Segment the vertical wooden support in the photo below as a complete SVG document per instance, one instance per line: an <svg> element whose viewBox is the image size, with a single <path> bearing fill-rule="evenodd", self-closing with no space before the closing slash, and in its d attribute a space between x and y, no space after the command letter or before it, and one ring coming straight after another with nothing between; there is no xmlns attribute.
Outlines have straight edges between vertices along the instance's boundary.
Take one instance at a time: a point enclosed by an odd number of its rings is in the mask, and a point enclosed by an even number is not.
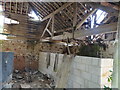
<svg viewBox="0 0 120 90"><path fill-rule="evenodd" d="M74 38L74 31L76 30L77 18L77 2L75 2L74 5L74 12L73 25L72 34L72 38Z"/></svg>
<svg viewBox="0 0 120 90"><path fill-rule="evenodd" d="M16 6L15 13L17 13L17 0L16 1Z"/></svg>
<svg viewBox="0 0 120 90"><path fill-rule="evenodd" d="M52 28L51 33L52 31L52 38L54 35L54 25L55 21L54 20L54 15L52 18Z"/></svg>
<svg viewBox="0 0 120 90"><path fill-rule="evenodd" d="M11 0L10 1L10 13L11 11Z"/></svg>
<svg viewBox="0 0 120 90"><path fill-rule="evenodd" d="M22 15L23 7L23 1L20 3L22 3L21 6L21 13Z"/></svg>
<svg viewBox="0 0 120 90"><path fill-rule="evenodd" d="M26 14L28 14L29 5L27 1L27 5Z"/></svg>

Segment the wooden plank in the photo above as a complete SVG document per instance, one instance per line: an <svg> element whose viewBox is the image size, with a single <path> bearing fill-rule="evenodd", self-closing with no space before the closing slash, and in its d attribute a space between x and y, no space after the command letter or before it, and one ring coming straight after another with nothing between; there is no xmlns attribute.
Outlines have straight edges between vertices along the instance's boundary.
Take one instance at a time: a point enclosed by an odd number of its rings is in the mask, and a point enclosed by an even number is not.
<svg viewBox="0 0 120 90"><path fill-rule="evenodd" d="M72 2L68 3L67 3L62 6L53 12L48 15L41 20L43 21L53 16L59 12L60 11L72 4Z"/></svg>
<svg viewBox="0 0 120 90"><path fill-rule="evenodd" d="M90 11L81 3L80 2L81 5L84 9Z"/></svg>

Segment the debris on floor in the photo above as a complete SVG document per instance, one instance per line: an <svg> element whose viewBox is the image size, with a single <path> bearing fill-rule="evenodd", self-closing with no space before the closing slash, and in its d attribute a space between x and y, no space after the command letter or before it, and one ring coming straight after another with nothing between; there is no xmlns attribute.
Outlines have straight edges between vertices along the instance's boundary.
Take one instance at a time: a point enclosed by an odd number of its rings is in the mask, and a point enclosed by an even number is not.
<svg viewBox="0 0 120 90"><path fill-rule="evenodd" d="M55 88L55 83L53 79L53 78L50 77L50 75L44 74L38 71L28 72L24 72L26 71L22 72L18 71L20 70L15 70L13 74L13 77L11 83L13 83L12 88Z"/></svg>

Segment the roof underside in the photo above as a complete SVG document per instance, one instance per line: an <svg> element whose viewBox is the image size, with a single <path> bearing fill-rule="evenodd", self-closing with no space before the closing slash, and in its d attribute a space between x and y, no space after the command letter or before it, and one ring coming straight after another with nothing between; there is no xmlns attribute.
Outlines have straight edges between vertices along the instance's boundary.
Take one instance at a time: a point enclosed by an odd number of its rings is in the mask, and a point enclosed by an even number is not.
<svg viewBox="0 0 120 90"><path fill-rule="evenodd" d="M90 15L95 15L96 13L96 9L100 9L108 13L101 23L98 26L105 24L114 23L112 22L117 22L118 16L118 3L104 3L86 2L46 2L2 2L2 4L4 7L5 18L6 17L7 17L20 22L18 25L12 25L14 24L9 25L5 25L5 27L4 28L8 30L8 33L14 35L31 39L40 39L42 35L43 38L53 36L53 32L54 34L54 36L63 34L63 32L67 32L72 33L72 32L75 26L77 28L74 30L89 29L91 28L91 26L89 22L91 21ZM27 15L33 10L38 17L39 19L39 21L34 21L30 19L32 18ZM48 33L44 33L45 29L47 29L46 32ZM87 27L86 29L84 26L85 24ZM86 20L89 23L85 23Z"/></svg>

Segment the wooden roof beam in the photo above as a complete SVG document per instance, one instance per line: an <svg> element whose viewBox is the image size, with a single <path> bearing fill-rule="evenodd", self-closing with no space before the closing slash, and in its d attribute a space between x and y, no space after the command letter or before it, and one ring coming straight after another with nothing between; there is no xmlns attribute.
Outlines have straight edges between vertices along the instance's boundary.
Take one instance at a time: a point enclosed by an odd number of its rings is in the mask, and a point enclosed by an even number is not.
<svg viewBox="0 0 120 90"><path fill-rule="evenodd" d="M116 32L117 28L117 23L110 23L112 24L108 24L102 25L98 27L92 29L84 30L79 30L74 32L74 38L78 38L86 36L89 36L97 34L106 33L112 32ZM60 40L68 38L72 38L72 33L69 33L67 32L62 35L59 35L52 38L55 40Z"/></svg>
<svg viewBox="0 0 120 90"><path fill-rule="evenodd" d="M62 6L53 12L48 15L41 20L44 21L58 13L60 11L72 4L72 2L68 2L70 3L67 3Z"/></svg>
<svg viewBox="0 0 120 90"><path fill-rule="evenodd" d="M90 12L86 15L83 17L82 21L81 21L76 25L76 29L79 29L81 26L89 16L93 14L97 9L94 9L94 10ZM65 30L63 28L62 30L57 30L59 31L55 33L62 32ZM70 28L66 28L65 31L68 30L66 31L71 30L71 28L70 26ZM75 17L75 16L74 15L74 17ZM74 24L74 26L75 26L75 25Z"/></svg>

